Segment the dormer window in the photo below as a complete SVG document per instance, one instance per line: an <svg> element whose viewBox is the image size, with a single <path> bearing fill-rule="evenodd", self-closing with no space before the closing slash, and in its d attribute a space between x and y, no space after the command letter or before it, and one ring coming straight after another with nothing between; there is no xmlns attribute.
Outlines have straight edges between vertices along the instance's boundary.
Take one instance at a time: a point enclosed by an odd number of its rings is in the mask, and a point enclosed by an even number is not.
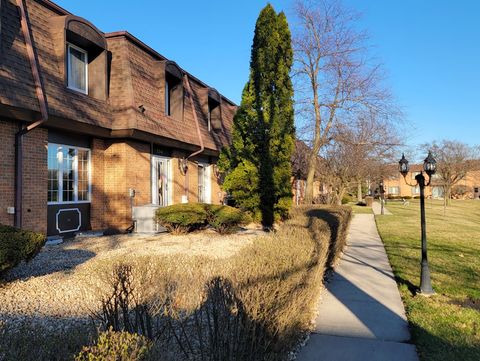
<svg viewBox="0 0 480 361"><path fill-rule="evenodd" d="M208 96L208 119L207 117L208 125L208 130L210 131L212 130L217 131L221 130L222 126L221 115L221 99L219 93L213 89L209 89Z"/></svg>
<svg viewBox="0 0 480 361"><path fill-rule="evenodd" d="M168 73L166 78L165 85L165 111L166 115L171 116L172 116L173 106L173 100L176 86L178 85L178 80L173 77L168 76Z"/></svg>
<svg viewBox="0 0 480 361"><path fill-rule="evenodd" d="M84 50L72 44L67 44L67 71L68 87L73 90L88 94L88 53Z"/></svg>
<svg viewBox="0 0 480 361"><path fill-rule="evenodd" d="M212 131L212 121L214 121L218 116L219 110L219 106L220 106L219 102L209 97L208 102L208 131Z"/></svg>
<svg viewBox="0 0 480 361"><path fill-rule="evenodd" d="M166 66L165 73L165 113L166 115L179 120L183 119L183 100L184 96L183 81L183 74L181 70L177 65L172 62L168 62Z"/></svg>

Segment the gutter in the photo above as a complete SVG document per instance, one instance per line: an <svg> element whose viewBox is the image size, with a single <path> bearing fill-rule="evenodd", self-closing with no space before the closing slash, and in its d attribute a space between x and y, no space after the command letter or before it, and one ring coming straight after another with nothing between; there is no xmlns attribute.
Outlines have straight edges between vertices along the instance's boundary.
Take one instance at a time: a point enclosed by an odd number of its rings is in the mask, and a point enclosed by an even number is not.
<svg viewBox="0 0 480 361"><path fill-rule="evenodd" d="M184 159L185 175L185 183L184 190L188 202L188 174L187 165L188 159L197 155L203 152L205 148L201 134L200 126L195 108L193 97L193 94L188 76L186 73L184 77L185 82L185 86L187 90L188 96L190 100L193 115L196 126L197 133L200 144L200 149L192 153Z"/></svg>
<svg viewBox="0 0 480 361"><path fill-rule="evenodd" d="M23 211L22 207L23 199L23 139L26 134L38 127L47 121L48 117L48 106L42 86L39 70L39 66L36 59L29 27L23 2L23 0L16 0L19 11L22 31L24 38L33 78L35 85L35 89L40 108L41 118L26 126L22 124L19 131L15 135L15 212L14 225L18 228L22 228L22 217Z"/></svg>

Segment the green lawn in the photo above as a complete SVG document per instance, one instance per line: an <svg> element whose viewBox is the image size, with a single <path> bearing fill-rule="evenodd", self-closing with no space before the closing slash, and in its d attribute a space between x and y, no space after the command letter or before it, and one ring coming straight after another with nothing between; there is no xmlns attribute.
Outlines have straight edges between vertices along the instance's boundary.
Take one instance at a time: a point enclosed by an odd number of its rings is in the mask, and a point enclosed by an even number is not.
<svg viewBox="0 0 480 361"><path fill-rule="evenodd" d="M370 207L356 205L356 203L351 203L347 204L352 208L354 214L372 214L372 208Z"/></svg>
<svg viewBox="0 0 480 361"><path fill-rule="evenodd" d="M405 207L400 203L391 202L387 205L393 216L376 216L377 224L397 279L411 327L413 341L417 346L421 360L480 360L480 201L452 201L452 205L448 207L445 216L441 201L426 200L428 253L432 282L436 295L430 298L414 295L414 289L419 285L420 271L420 220L418 200L410 200L410 205Z"/></svg>

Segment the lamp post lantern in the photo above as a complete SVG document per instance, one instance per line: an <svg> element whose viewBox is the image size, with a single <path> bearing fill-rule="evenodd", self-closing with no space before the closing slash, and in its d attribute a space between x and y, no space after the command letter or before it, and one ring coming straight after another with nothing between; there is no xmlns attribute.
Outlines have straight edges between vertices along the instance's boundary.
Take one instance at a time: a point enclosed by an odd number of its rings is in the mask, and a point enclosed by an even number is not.
<svg viewBox="0 0 480 361"><path fill-rule="evenodd" d="M406 178L409 172L409 166L408 162L403 153L401 159L399 162L399 170L408 185L413 186L419 186L420 190L420 202L421 224L421 242L422 248L421 273L420 294L427 296L433 295L435 293L432 287L428 263L427 250L426 225L425 212L425 196L424 191L425 187L430 185L432 176L436 171L436 162L430 150L426 159L424 160L423 169L424 170L415 176L416 184L410 184ZM427 183L423 171L428 175L428 181Z"/></svg>

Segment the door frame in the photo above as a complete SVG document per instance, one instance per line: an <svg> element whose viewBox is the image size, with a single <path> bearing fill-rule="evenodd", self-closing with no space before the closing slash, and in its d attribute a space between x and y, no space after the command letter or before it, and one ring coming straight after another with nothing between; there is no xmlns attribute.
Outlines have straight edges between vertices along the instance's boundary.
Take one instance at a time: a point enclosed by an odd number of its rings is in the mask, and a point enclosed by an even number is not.
<svg viewBox="0 0 480 361"><path fill-rule="evenodd" d="M152 155L151 168L151 196L152 204L158 205L158 180L157 176L158 172L158 164L161 162L166 162L167 178L167 202L166 206L173 204L173 172L172 165L173 161L172 158L162 156Z"/></svg>
<svg viewBox="0 0 480 361"><path fill-rule="evenodd" d="M203 167L205 176L207 183L203 185L204 187L205 193L204 198L205 196L205 202L203 203L211 204L212 202L212 181L211 164L202 162L198 162L197 167L197 176L198 178L198 172L199 174L198 167ZM197 177L197 179L197 193L199 186L198 188L199 181ZM198 193L197 196L198 200L200 203L199 195Z"/></svg>

